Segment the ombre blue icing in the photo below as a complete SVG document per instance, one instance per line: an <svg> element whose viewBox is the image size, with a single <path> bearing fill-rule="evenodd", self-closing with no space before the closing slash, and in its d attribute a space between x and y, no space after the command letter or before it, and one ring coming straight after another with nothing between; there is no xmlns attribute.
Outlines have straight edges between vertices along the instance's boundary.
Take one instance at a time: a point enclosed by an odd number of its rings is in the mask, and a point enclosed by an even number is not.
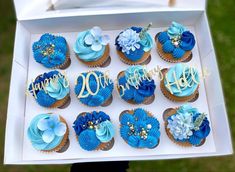
<svg viewBox="0 0 235 172"><path fill-rule="evenodd" d="M151 149L156 147L158 145L160 138L160 127L159 123L157 119L153 117L148 115L146 111L140 108L136 108L138 109L135 109L133 113L132 113L128 111L122 114L121 113L120 120L121 125L120 130L120 134L123 139L131 146L135 148L147 148Z"/></svg>
<svg viewBox="0 0 235 172"><path fill-rule="evenodd" d="M48 151L53 149L57 147L61 142L67 129L66 124L62 122L60 122L59 115L51 114L41 114L36 116L35 116L30 123L30 124L27 131L27 135L33 146L36 150L44 151Z"/></svg>
<svg viewBox="0 0 235 172"><path fill-rule="evenodd" d="M62 74L55 70L47 73L45 73L39 76L35 79L35 81L30 84L28 89L35 98L38 104L44 107L49 107L51 106L59 100L61 100L66 97L69 93L70 91L68 82ZM35 89L32 89L36 87L38 88L39 85L40 89ZM53 79L53 78L57 78L58 79ZM33 90L34 90L34 94L33 91Z"/></svg>
<svg viewBox="0 0 235 172"><path fill-rule="evenodd" d="M102 30L98 27L96 26L89 30L84 31L79 33L76 41L73 48L74 51L80 59L86 62L96 61L101 58L104 54L106 45L109 43L109 36L107 35L102 35Z"/></svg>
<svg viewBox="0 0 235 172"><path fill-rule="evenodd" d="M96 106L100 106L106 102L112 95L113 87L114 89L113 83L111 80L106 77L104 77L104 73L98 71L94 71L94 72L99 78L98 83L94 75L91 74L89 78L89 86L92 92L95 93L99 85L99 91L94 95L90 94L87 90L87 86L84 90L83 96L84 95L88 94L88 96L84 97L79 97L79 100L84 104L88 106L92 106L92 107ZM75 86L75 94L78 96L80 93L82 89L84 82L81 76L77 78L77 83ZM86 77L88 73L82 73L83 76Z"/></svg>
<svg viewBox="0 0 235 172"><path fill-rule="evenodd" d="M174 58L179 59L183 57L185 55L186 51L191 51L194 47L196 42L193 34L189 31L182 25L178 23L174 22L172 22L172 25L167 29L169 30L160 33L157 38L160 44L162 44L162 48L163 52L171 54Z"/></svg>
<svg viewBox="0 0 235 172"><path fill-rule="evenodd" d="M165 87L169 92L175 96L179 97L183 97L192 95L197 89L199 85L199 75L197 70L195 69L197 68L190 67L181 63L179 63L169 69L165 75L164 79L164 83ZM183 82L183 83L181 82L182 80Z"/></svg>
<svg viewBox="0 0 235 172"><path fill-rule="evenodd" d="M178 108L177 113L172 115L171 116L167 118L167 123L168 121L167 127L175 140L178 142L188 142L193 145L196 146L200 144L209 134L210 133L210 129L209 122L206 116L208 116L206 114L198 112L197 108L190 107L192 106L188 104L184 104Z"/></svg>
<svg viewBox="0 0 235 172"><path fill-rule="evenodd" d="M138 104L143 103L145 99L154 95L154 93L156 86L154 80L150 78L144 77L145 76L145 69L141 66L137 66L139 65L135 66L132 66L128 68L125 72L125 75L118 78L119 93L122 99L123 99L126 101L133 101L133 102ZM138 77L133 77L134 75L138 75ZM133 78L135 79L130 79Z"/></svg>
<svg viewBox="0 0 235 172"><path fill-rule="evenodd" d="M138 61L142 57L145 52L149 52L152 49L153 45L153 41L149 33L147 33L147 29L141 36L141 31L144 29L140 27L131 27L120 33L117 37L115 41L115 43L117 50L122 52L129 60L134 61Z"/></svg>
<svg viewBox="0 0 235 172"><path fill-rule="evenodd" d="M112 140L115 134L114 127L110 120L110 117L105 113L101 111L98 112L94 111L90 113L87 113L79 115L73 124L73 127L78 138L78 141L81 147L85 150L90 151L98 149L101 143L107 143Z"/></svg>
<svg viewBox="0 0 235 172"><path fill-rule="evenodd" d="M54 68L60 65L64 64L64 63L66 59L66 55L68 50L67 47L67 43L64 37L60 36L57 36L47 33L45 34L44 34L40 37L39 41L35 42L34 43L32 47L34 58L37 62L42 64L43 65L48 68Z"/></svg>

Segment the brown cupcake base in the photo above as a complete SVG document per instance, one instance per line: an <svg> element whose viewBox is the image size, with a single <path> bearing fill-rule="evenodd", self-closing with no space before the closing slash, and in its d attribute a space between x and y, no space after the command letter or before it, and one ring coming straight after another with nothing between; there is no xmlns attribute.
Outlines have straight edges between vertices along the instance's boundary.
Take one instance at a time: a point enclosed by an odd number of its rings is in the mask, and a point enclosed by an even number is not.
<svg viewBox="0 0 235 172"><path fill-rule="evenodd" d="M164 52L162 47L163 45L158 41L158 37L161 32L160 32L155 36L155 40L157 47L157 51L160 57L164 60L168 62L174 63L183 62L189 62L192 58L193 56L191 51L186 51L183 57L182 57L178 59L173 57L174 56L170 53L166 53Z"/></svg>
<svg viewBox="0 0 235 172"><path fill-rule="evenodd" d="M165 110L163 114L163 117L165 128L166 133L170 140L180 146L185 147L191 147L195 145L193 145L189 142L188 141L184 142L176 141L173 136L170 132L170 129L167 128L168 123L167 119L169 119L167 118L177 113L178 108L169 108ZM206 140L207 139L203 139L199 145L196 145L196 147L198 147L204 144Z"/></svg>
<svg viewBox="0 0 235 172"><path fill-rule="evenodd" d="M54 104L49 107L51 108L58 108L63 109L69 106L69 105L71 101L70 95L68 93L68 95L63 98L64 99L58 100L54 103Z"/></svg>

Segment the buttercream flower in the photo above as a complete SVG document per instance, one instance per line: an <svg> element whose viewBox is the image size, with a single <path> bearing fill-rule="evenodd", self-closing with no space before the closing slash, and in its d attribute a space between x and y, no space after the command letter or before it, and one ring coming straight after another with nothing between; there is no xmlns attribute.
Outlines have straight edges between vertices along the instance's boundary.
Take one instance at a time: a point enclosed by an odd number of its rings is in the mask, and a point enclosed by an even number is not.
<svg viewBox="0 0 235 172"><path fill-rule="evenodd" d="M188 51L192 50L195 45L195 40L194 36L191 32L187 31L186 31L182 33L181 38L180 46L183 50Z"/></svg>
<svg viewBox="0 0 235 172"><path fill-rule="evenodd" d="M107 45L109 43L110 39L108 35L102 35L102 31L100 27L94 26L96 27L94 27L90 30L90 34L87 34L84 41L85 41L86 44L91 46L91 49L94 51L100 51L102 49L102 45Z"/></svg>
<svg viewBox="0 0 235 172"><path fill-rule="evenodd" d="M139 85L139 87L136 91L143 96L146 97L150 96L154 94L154 89L155 91L156 86L154 82L154 80L150 80L150 82L147 78L146 80L141 81Z"/></svg>
<svg viewBox="0 0 235 172"><path fill-rule="evenodd" d="M50 117L44 118L40 120L39 121L37 125L38 129L42 131L42 138L45 143L49 143L53 141L53 140L56 136L60 136L59 137L64 135L66 131L66 124L62 122L60 122L59 117L58 115L51 115Z"/></svg>
<svg viewBox="0 0 235 172"><path fill-rule="evenodd" d="M96 136L100 141L106 143L104 142L109 142L113 138L115 133L113 124L108 120L107 120L105 121L104 121L98 124L96 130Z"/></svg>
<svg viewBox="0 0 235 172"><path fill-rule="evenodd" d="M186 28L182 25L176 22L172 22L172 25L168 28L167 32L170 38L173 39L179 39L184 31L186 31Z"/></svg>

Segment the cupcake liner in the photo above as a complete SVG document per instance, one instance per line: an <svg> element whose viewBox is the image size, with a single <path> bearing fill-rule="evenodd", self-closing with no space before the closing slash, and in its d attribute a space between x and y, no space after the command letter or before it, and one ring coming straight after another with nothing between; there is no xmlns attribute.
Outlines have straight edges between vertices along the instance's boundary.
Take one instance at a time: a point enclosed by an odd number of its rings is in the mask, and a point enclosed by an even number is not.
<svg viewBox="0 0 235 172"><path fill-rule="evenodd" d="M197 88L195 92L191 95L190 96L178 97L170 93L165 87L164 83L165 75L168 70L169 69L164 69L162 70L163 78L160 82L160 88L164 96L170 100L174 102L191 102L196 101L199 96L199 91L198 93L199 85Z"/></svg>
<svg viewBox="0 0 235 172"><path fill-rule="evenodd" d="M64 63L60 65L53 68L54 69L63 69L61 70L68 68L70 66L71 62L70 56L70 52L68 44L67 45L66 59Z"/></svg>
<svg viewBox="0 0 235 172"><path fill-rule="evenodd" d="M65 108L70 104L71 100L70 96L68 93L63 99L59 100L58 100L48 108L58 108L62 109Z"/></svg>
<svg viewBox="0 0 235 172"><path fill-rule="evenodd" d="M143 64L147 65L151 60L151 56L150 51L144 53L144 54L141 59L140 59L136 61L132 61L127 58L122 52L117 50L117 52L122 62L128 65L145 65Z"/></svg>
<svg viewBox="0 0 235 172"><path fill-rule="evenodd" d="M60 116L60 121L66 124L67 129L65 134L64 135L64 136L60 144L54 148L50 150L41 150L41 152L51 153L52 152L56 152L60 153L61 150L64 149L63 152L65 152L68 148L69 136L68 138L69 134L69 128L67 123L64 118Z"/></svg>
<svg viewBox="0 0 235 172"><path fill-rule="evenodd" d="M180 146L185 147L191 147L195 145L193 145L189 142L188 141L184 142L176 141L173 136L170 132L170 131L167 127L168 123L167 118L177 113L177 109L179 108L169 108L165 110L163 114L164 126L166 133L170 140ZM204 144L206 140L206 139L207 138L203 139L199 145L196 145L196 147L200 146Z"/></svg>
<svg viewBox="0 0 235 172"><path fill-rule="evenodd" d="M126 102L127 102L133 105L138 105L143 104L148 105L152 103L155 99L155 94L151 95L153 96L147 97L146 97L142 103L136 103L135 101L131 100L126 101L127 100L121 99L123 100ZM125 71L121 71L118 75L117 79L118 77L118 79L123 76L125 75L124 72ZM120 93L120 88L118 87L118 83L116 86L119 93Z"/></svg>
<svg viewBox="0 0 235 172"><path fill-rule="evenodd" d="M109 44L107 45L106 45L104 54L103 55L103 56L96 61L93 61L87 62L79 58L80 57L76 54L77 59L81 62L88 66L89 67L107 67L111 62L111 57L109 56L110 52Z"/></svg>
<svg viewBox="0 0 235 172"><path fill-rule="evenodd" d="M182 57L178 59L173 57L174 56L170 53L165 53L162 48L163 45L158 41L158 37L161 32L160 32L155 36L155 40L157 47L157 51L160 57L164 60L168 62L174 63L183 62L187 62L191 60L193 56L192 53L192 51L186 51L183 57Z"/></svg>

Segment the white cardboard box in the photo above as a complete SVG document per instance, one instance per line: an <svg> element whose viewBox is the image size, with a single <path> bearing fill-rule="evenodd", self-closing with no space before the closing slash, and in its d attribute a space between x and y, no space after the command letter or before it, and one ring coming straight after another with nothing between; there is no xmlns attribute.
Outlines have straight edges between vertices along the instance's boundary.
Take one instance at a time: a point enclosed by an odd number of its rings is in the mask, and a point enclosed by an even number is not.
<svg viewBox="0 0 235 172"><path fill-rule="evenodd" d="M186 3L182 0L177 1L176 7L172 8L167 6L167 2L163 0L159 1L160 6L152 7L147 9L139 8L127 8L123 9L109 8L52 10L48 10L51 5L48 0L15 0L15 6L18 20L16 29L14 55L13 60L8 109L6 128L4 164L58 164L80 162L102 161L131 160L167 159L180 158L227 155L233 153L230 133L218 69L205 9L205 1L189 0ZM194 50L194 59L190 64L196 64L200 69L207 68L210 74L202 81L199 100L192 104L209 113L212 131L205 145L199 148L195 148L183 149L176 146L167 139L161 123L162 142L167 145L161 145L152 151L147 150L143 151L132 149L122 142L119 136L115 136L117 147L108 153L100 152L88 153L80 149L78 144L73 139L74 132L70 127L70 132L71 150L63 154L63 159L59 156L55 154L41 156L41 154L33 149L25 138L25 129L28 125L29 121L36 113L48 112L42 108L41 110L31 97L26 97L25 92L27 85L27 81L41 73L49 70L41 66L33 61L31 47L33 42L43 33L48 32L64 35L68 41L70 47L72 46L78 32L97 25L102 27L104 31L112 35L112 41L119 31L129 26L144 26L150 22L153 22L152 36L169 25L173 20L182 23L191 29L195 36L197 41L197 45ZM77 73L90 69L84 67L76 61L75 57L71 49L71 55L72 65L66 70L70 78L72 86L71 92L72 102L69 107L64 110L55 110L67 119L71 127L72 123L79 111L68 119L64 114L69 112L69 108L75 105L84 108L75 98L73 91L73 87L76 74L76 67L80 68ZM169 103L161 94L157 84L157 99L154 104L159 108L156 111L158 120L161 122L161 113L167 106L175 107L180 104ZM165 62L159 58L154 47L152 53L152 59L153 64L148 67L159 65L163 67L172 66L172 64ZM120 64L120 70L127 68L127 65L122 64L117 58L110 63L110 69L115 66L119 66L111 63ZM113 59L117 56L113 45L111 45L111 55ZM116 126L118 126L118 122L116 116L111 116ZM127 155L118 154L117 151L128 151ZM129 107L123 103L119 111ZM120 101L117 96L114 102L114 107ZM163 101L164 105L159 105L159 100ZM68 152L78 151L78 155ZM111 76L114 79L116 75L115 71ZM103 109L105 112L109 111L108 107ZM130 105L129 109L134 108ZM150 106L145 108L154 108ZM81 110L90 110L85 108Z"/></svg>

